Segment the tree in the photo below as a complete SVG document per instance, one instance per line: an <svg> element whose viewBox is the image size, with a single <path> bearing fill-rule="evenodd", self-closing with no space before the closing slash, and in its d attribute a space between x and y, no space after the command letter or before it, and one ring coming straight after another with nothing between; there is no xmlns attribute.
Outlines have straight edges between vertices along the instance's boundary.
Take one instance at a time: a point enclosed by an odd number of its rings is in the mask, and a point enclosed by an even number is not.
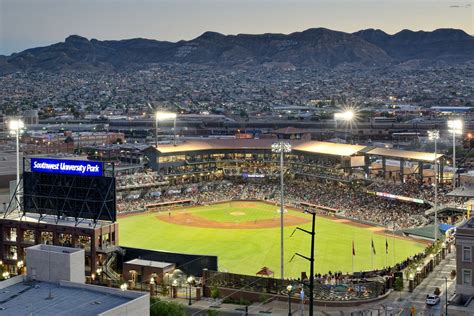
<svg viewBox="0 0 474 316"><path fill-rule="evenodd" d="M215 299L219 298L220 294L218 287L215 285L214 285L211 290L211 296L214 300Z"/></svg>
<svg viewBox="0 0 474 316"><path fill-rule="evenodd" d="M150 301L150 316L185 316L185 308L184 306L174 302L163 301L156 298L152 298Z"/></svg>
<svg viewBox="0 0 474 316"><path fill-rule="evenodd" d="M403 289L403 278L401 277L397 277L394 284L394 289L397 291L402 291Z"/></svg>

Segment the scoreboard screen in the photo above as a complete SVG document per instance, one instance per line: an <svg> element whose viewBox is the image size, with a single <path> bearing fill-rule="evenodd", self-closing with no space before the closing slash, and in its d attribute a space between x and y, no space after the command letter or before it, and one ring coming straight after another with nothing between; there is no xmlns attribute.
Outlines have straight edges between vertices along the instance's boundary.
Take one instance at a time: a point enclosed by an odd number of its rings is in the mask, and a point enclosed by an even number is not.
<svg viewBox="0 0 474 316"><path fill-rule="evenodd" d="M103 163L94 161L67 160L43 158L31 158L30 171L23 172L23 206L24 212L36 213L44 215L51 215L97 220L116 221L116 205L115 176L104 176Z"/></svg>

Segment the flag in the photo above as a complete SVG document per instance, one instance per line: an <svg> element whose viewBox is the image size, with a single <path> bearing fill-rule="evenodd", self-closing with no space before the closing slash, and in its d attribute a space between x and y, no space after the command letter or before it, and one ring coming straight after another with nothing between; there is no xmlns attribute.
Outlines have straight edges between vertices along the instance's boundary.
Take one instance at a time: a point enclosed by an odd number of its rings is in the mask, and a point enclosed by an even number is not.
<svg viewBox="0 0 474 316"><path fill-rule="evenodd" d="M386 237L385 250L386 250L386 254L388 254L388 246L389 248L388 242Z"/></svg>
<svg viewBox="0 0 474 316"><path fill-rule="evenodd" d="M355 250L354 241L352 241L352 255L355 256Z"/></svg>
<svg viewBox="0 0 474 316"><path fill-rule="evenodd" d="M376 252L374 244L373 237L372 240L371 245L374 256L376 253Z"/></svg>

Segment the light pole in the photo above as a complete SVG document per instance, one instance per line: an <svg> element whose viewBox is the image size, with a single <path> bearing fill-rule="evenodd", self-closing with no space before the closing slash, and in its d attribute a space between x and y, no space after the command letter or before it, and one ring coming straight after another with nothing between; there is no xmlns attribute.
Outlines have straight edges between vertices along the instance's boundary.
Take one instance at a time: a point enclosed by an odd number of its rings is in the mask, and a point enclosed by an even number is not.
<svg viewBox="0 0 474 316"><path fill-rule="evenodd" d="M22 131L24 128L24 123L22 120L18 119L19 120L11 120L9 123L9 128L10 132L16 136L16 189L18 194L18 192L20 184L20 160L19 151L20 147L19 142L19 136ZM17 194L17 201L19 203L20 198Z"/></svg>
<svg viewBox="0 0 474 316"><path fill-rule="evenodd" d="M284 154L291 152L291 144L287 142L281 141L272 144L272 152L280 154L280 194L280 222L281 234L280 238L281 254L281 279L284 280Z"/></svg>
<svg viewBox="0 0 474 316"><path fill-rule="evenodd" d="M291 305L291 299L292 285L291 284L287 286L288 295L288 299L289 309L288 316L292 316Z"/></svg>
<svg viewBox="0 0 474 316"><path fill-rule="evenodd" d="M190 275L187 279L187 282L189 286L189 300L188 304L189 306L192 305L191 297L192 295L192 290L191 285L192 287L192 283L194 280L195 279L191 276Z"/></svg>
<svg viewBox="0 0 474 316"><path fill-rule="evenodd" d="M456 143L456 134L462 134L463 126L463 121L460 119L457 119L453 120L448 120L447 124L448 126L449 131L452 133L453 137L453 188L457 187L456 186L456 147L455 149Z"/></svg>
<svg viewBox="0 0 474 316"><path fill-rule="evenodd" d="M439 240L438 239L438 174L437 153L437 141L439 138L439 131L437 130L432 130L427 132L430 140L434 141L434 147L435 145L434 152L435 150L434 157L434 178L435 198L434 202L435 214L434 235L435 241Z"/></svg>
<svg viewBox="0 0 474 316"><path fill-rule="evenodd" d="M158 119L159 121L158 113L156 113L155 116L155 147L158 148Z"/></svg>
<svg viewBox="0 0 474 316"><path fill-rule="evenodd" d="M334 118L336 130L337 130L337 122L338 120L343 121L350 124L351 138L351 142L352 140L352 122L355 116L355 114L353 110L352 109L348 109L343 112L339 112L334 114ZM346 137L346 132L345 135Z"/></svg>
<svg viewBox="0 0 474 316"><path fill-rule="evenodd" d="M176 121L177 115L176 113L168 112L156 112L155 116L156 120L155 140L156 147L158 147L158 122L160 121L173 120L173 145L177 146L176 145Z"/></svg>

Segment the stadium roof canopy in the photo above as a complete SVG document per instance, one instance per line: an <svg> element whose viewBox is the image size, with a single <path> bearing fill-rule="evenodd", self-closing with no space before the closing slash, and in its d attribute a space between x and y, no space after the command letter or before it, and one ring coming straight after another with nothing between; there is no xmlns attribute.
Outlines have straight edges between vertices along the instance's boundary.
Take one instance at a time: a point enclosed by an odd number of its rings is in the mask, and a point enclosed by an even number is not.
<svg viewBox="0 0 474 316"><path fill-rule="evenodd" d="M182 143L178 143L175 147L173 144L159 145L157 150L162 153L176 153L196 151L213 150L222 150L245 149L271 149L271 144L277 141L274 139L210 139L206 140L187 141Z"/></svg>
<svg viewBox="0 0 474 316"><path fill-rule="evenodd" d="M381 148L371 147L360 145L343 144L330 142L297 140L284 140L291 142L293 151L305 152L315 154L331 155L336 156L351 156L364 154L394 158L401 158L405 159L430 162L434 160L434 154L427 152L420 152ZM195 151L216 150L236 150L243 149L270 150L272 143L277 142L279 139L210 139L206 140L200 140L186 141L175 145L171 144L161 145L158 146L158 151L163 154L175 154ZM439 153L438 158L443 157Z"/></svg>
<svg viewBox="0 0 474 316"><path fill-rule="evenodd" d="M273 143L278 141L278 139L214 139L210 140L205 140L189 141L174 145L158 145L158 151L165 154L172 153L181 153L193 151L214 150L226 150L251 149L270 150ZM290 141L293 150L317 154L321 154L343 156L350 156L355 154L366 147L364 146L333 143L329 142L311 141Z"/></svg>
<svg viewBox="0 0 474 316"><path fill-rule="evenodd" d="M474 186L470 185L463 185L465 186L458 187L456 188L452 191L446 194L447 196L462 197L470 198L474 198Z"/></svg>
<svg viewBox="0 0 474 316"><path fill-rule="evenodd" d="M331 155L344 156L351 156L356 154L365 148L365 146L357 145L344 144L328 142L312 141L306 141L293 147L294 150L302 151L304 152L315 153Z"/></svg>
<svg viewBox="0 0 474 316"><path fill-rule="evenodd" d="M377 147L366 151L367 154L377 156L396 158L400 159L401 158L411 160L430 162L434 161L434 153L424 152L408 151L395 149L381 148ZM438 154L438 159L444 155Z"/></svg>

